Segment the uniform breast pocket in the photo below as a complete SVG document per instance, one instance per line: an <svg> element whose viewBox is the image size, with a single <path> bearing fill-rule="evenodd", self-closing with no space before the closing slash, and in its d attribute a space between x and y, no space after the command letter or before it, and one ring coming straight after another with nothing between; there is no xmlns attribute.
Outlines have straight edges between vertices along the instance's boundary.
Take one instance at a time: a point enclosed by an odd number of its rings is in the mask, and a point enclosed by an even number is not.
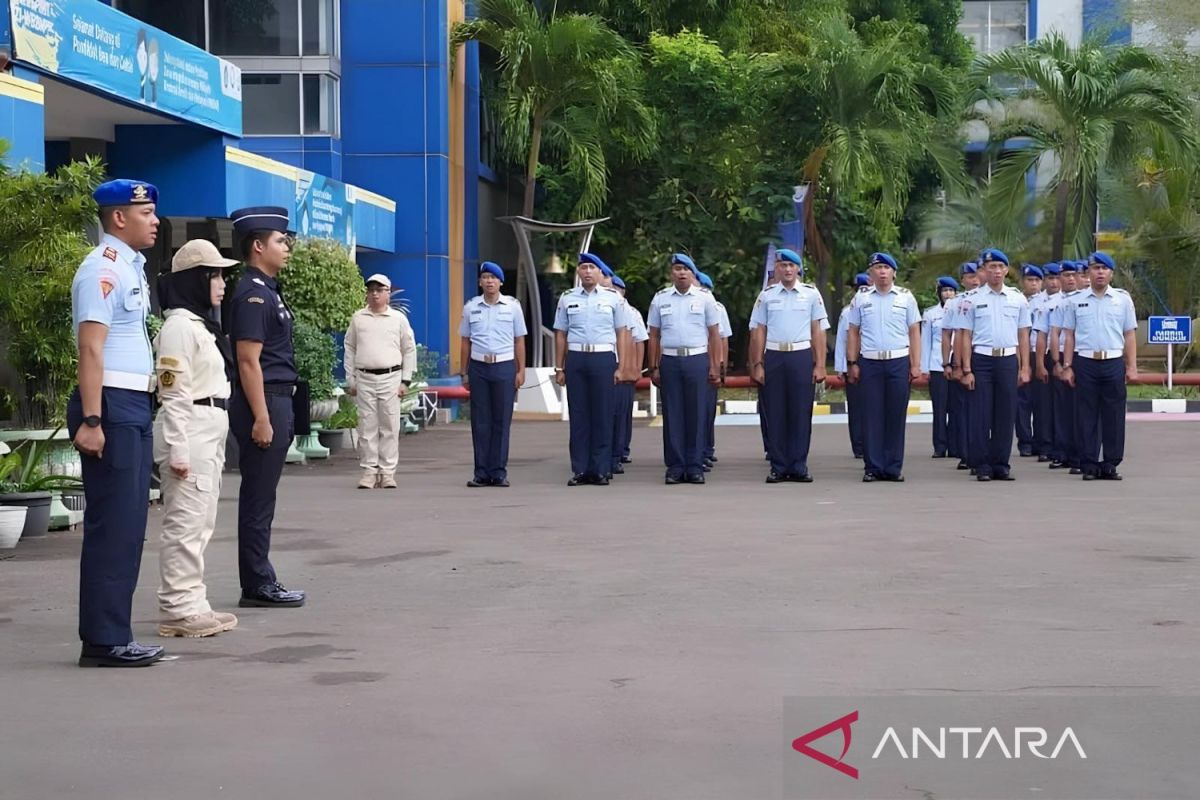
<svg viewBox="0 0 1200 800"><path fill-rule="evenodd" d="M484 329L485 321L483 314L472 314L469 318L469 325L472 332L475 333L479 332Z"/></svg>
<svg viewBox="0 0 1200 800"><path fill-rule="evenodd" d="M125 296L124 301L124 308L129 311L135 311L139 310L143 307L144 297L140 288L131 289Z"/></svg>
<svg viewBox="0 0 1200 800"><path fill-rule="evenodd" d="M674 320L674 308L668 305L660 306L659 313L660 321L662 327L668 327L672 325Z"/></svg>
<svg viewBox="0 0 1200 800"><path fill-rule="evenodd" d="M1003 307L1003 312L1005 316L1011 319L1015 319L1019 317L1020 307L1013 305Z"/></svg>

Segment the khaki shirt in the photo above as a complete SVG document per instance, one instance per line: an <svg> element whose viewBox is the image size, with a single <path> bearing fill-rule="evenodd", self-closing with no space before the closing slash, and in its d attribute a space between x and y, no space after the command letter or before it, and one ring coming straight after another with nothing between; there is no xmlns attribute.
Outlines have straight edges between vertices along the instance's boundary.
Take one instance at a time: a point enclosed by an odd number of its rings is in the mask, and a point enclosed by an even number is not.
<svg viewBox="0 0 1200 800"><path fill-rule="evenodd" d="M167 309L164 323L154 342L159 399L162 407L159 413L164 439L170 449L170 461L173 465L190 463L188 431L195 407L192 401L207 398L229 398L231 386L225 375L225 362L212 334L199 316L186 309Z"/></svg>
<svg viewBox="0 0 1200 800"><path fill-rule="evenodd" d="M344 339L344 364L347 382L350 388L356 387L360 369L384 369L401 365L401 381L410 382L416 367L417 356L415 340L412 329L405 314L389 306L383 312L375 313L368 308L361 309L353 315Z"/></svg>

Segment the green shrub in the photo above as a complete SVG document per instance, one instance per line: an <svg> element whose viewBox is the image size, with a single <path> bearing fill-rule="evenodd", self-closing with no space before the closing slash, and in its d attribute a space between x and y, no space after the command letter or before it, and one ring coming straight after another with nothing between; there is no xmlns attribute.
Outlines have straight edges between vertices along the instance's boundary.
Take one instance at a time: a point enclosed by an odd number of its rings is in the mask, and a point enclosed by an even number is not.
<svg viewBox="0 0 1200 800"><path fill-rule="evenodd" d="M300 379L308 382L311 401L318 401L332 397L334 388L333 371L336 361L336 351L335 344L331 336L311 323L298 318L295 325L293 339L296 364Z"/></svg>
<svg viewBox="0 0 1200 800"><path fill-rule="evenodd" d="M365 305L364 282L358 267L345 247L331 240L321 239L308 239L295 242L287 267L280 274L278 279L288 303L295 313L297 320L307 322L321 331L342 332L347 328L351 316Z"/></svg>

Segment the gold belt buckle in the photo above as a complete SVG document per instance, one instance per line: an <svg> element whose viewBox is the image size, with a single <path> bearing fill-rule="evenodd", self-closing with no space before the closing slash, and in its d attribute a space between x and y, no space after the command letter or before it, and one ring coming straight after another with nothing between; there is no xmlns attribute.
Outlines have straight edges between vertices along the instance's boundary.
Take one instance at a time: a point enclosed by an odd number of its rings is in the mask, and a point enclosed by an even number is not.
<svg viewBox="0 0 1200 800"><path fill-rule="evenodd" d="M1098 360L1103 360L1107 359L1107 353L1104 351L1094 351L1092 354L1093 359Z"/></svg>
<svg viewBox="0 0 1200 800"><path fill-rule="evenodd" d="M992 357L1002 357L1004 354L1004 348L992 348Z"/></svg>

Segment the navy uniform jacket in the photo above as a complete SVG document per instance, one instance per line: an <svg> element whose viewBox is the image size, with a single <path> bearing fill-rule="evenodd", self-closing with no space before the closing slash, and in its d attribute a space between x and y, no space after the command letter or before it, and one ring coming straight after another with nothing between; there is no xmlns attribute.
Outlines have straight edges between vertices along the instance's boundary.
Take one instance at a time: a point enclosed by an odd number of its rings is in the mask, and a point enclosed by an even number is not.
<svg viewBox="0 0 1200 800"><path fill-rule="evenodd" d="M235 348L238 341L260 342L263 346L260 358L264 384L295 384L298 378L292 340L294 318L279 292L278 282L256 268L247 267L236 288L231 306L230 336Z"/></svg>

